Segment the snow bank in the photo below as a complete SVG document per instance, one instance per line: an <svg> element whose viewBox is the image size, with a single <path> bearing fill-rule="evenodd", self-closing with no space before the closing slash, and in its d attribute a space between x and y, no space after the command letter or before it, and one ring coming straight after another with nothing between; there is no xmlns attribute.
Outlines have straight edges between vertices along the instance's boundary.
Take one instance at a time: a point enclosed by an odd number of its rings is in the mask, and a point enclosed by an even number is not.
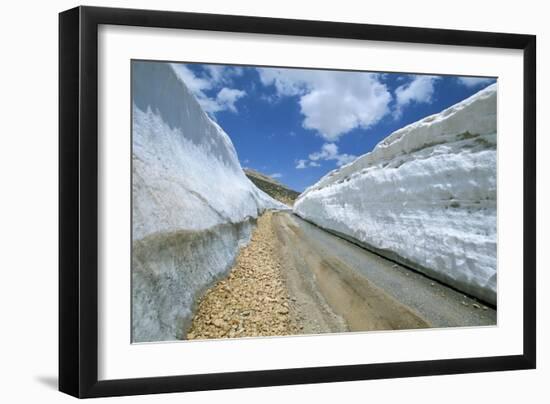
<svg viewBox="0 0 550 404"><path fill-rule="evenodd" d="M193 307L198 296L229 270L240 247L249 240L255 218L264 210L270 208L287 208L254 186L241 169L236 152L227 134L205 114L192 94L178 78L169 64L150 62L132 62L133 136L132 145L132 216L133 229L132 236L132 336L133 342L182 339L191 320Z"/></svg>
<svg viewBox="0 0 550 404"><path fill-rule="evenodd" d="M496 110L497 88L495 83L469 98L439 113L425 118L393 133L369 152L342 168L332 171L303 193L295 203L294 210L299 216L322 227L342 235L492 304L496 304L496 159Z"/></svg>

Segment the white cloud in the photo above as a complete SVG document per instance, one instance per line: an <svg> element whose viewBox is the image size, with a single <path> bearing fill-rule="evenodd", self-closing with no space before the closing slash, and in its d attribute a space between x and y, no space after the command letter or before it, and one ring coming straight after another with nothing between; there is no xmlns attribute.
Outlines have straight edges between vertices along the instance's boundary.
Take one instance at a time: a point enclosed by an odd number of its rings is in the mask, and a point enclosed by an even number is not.
<svg viewBox="0 0 550 404"><path fill-rule="evenodd" d="M246 92L241 90L224 87L218 92L216 100L222 109L228 109L233 112L237 112L235 105L236 101L246 95Z"/></svg>
<svg viewBox="0 0 550 404"><path fill-rule="evenodd" d="M307 165L308 161L304 159L301 159L297 161L296 169L303 169L307 167Z"/></svg>
<svg viewBox="0 0 550 404"><path fill-rule="evenodd" d="M304 169L310 167L319 167L321 166L318 162L310 160L305 159L301 159L296 161L297 165L296 164L296 169Z"/></svg>
<svg viewBox="0 0 550 404"><path fill-rule="evenodd" d="M488 84L494 80L490 78L474 77L458 77L457 79L459 83L469 88L477 87L478 86L484 84Z"/></svg>
<svg viewBox="0 0 550 404"><path fill-rule="evenodd" d="M319 163L305 159L301 159L296 161L296 169L304 169L310 167L319 167L321 166Z"/></svg>
<svg viewBox="0 0 550 404"><path fill-rule="evenodd" d="M419 75L414 77L411 81L396 88L395 93L396 103L394 112L394 116L396 119L401 117L402 113L404 107L413 102L420 103L428 103L432 102L432 97L434 93L435 82L440 79L435 76Z"/></svg>
<svg viewBox="0 0 550 404"><path fill-rule="evenodd" d="M281 178L283 175L280 173L275 173L268 175L272 178Z"/></svg>
<svg viewBox="0 0 550 404"><path fill-rule="evenodd" d="M316 152L309 155L309 159L315 161L322 159L326 160L338 154L338 148L336 144L332 143L325 143L319 152Z"/></svg>
<svg viewBox="0 0 550 404"><path fill-rule="evenodd" d="M368 128L375 124L389 112L389 104L392 98L386 86L379 80L380 76L374 73L367 73L290 69L259 68L260 82L266 86L275 86L275 97L295 96L299 97L299 103L304 119L302 123L304 128L315 130L325 139L329 141L336 141L339 137L356 128ZM274 96L265 96L270 100Z"/></svg>
<svg viewBox="0 0 550 404"><path fill-rule="evenodd" d="M296 169L302 169L308 167L319 167L320 165L319 161L327 161L332 160L336 161L337 166L341 166L345 164L349 163L355 160L357 156L344 153L340 154L338 151L338 146L333 143L326 143L322 146L320 151L312 153L308 156L308 159L301 159L297 161Z"/></svg>
<svg viewBox="0 0 550 404"><path fill-rule="evenodd" d="M210 77L212 82L217 83L221 83L225 81L224 75L225 67L220 65L206 65L208 66L204 66L204 71L205 69L208 73Z"/></svg>
<svg viewBox="0 0 550 404"><path fill-rule="evenodd" d="M242 68L222 66L220 65L207 65L203 67L201 76L197 74L184 64L171 64L177 75L186 85L195 96L200 105L207 113L214 114L221 111L228 110L235 113L238 112L235 104L238 100L246 95L245 91L228 87L226 85L230 85L232 81L232 77L242 74ZM206 94L207 91L215 91L218 91L215 97Z"/></svg>

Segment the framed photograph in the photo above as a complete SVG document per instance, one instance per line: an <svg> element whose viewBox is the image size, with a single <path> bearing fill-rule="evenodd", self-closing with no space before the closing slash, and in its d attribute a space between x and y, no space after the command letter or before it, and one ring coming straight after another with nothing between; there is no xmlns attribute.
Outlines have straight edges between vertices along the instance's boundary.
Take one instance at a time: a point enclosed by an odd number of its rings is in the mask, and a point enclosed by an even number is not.
<svg viewBox="0 0 550 404"><path fill-rule="evenodd" d="M60 143L59 390L79 398L478 372L535 368L536 361L535 158L536 38L528 35L142 10L79 7L59 14L59 131Z"/></svg>

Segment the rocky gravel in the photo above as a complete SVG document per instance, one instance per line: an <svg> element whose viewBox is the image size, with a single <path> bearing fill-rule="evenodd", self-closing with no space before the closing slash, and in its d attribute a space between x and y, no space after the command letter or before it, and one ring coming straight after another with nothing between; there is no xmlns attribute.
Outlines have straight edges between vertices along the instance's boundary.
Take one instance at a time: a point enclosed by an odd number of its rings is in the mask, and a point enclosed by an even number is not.
<svg viewBox="0 0 550 404"><path fill-rule="evenodd" d="M220 281L200 299L197 310L187 335L187 339L200 339L290 335L299 333L300 327L295 316L290 314L291 299L281 271L281 264L277 251L277 241L272 226L272 212L267 212L258 219L257 226L248 245L242 249L228 277Z"/></svg>

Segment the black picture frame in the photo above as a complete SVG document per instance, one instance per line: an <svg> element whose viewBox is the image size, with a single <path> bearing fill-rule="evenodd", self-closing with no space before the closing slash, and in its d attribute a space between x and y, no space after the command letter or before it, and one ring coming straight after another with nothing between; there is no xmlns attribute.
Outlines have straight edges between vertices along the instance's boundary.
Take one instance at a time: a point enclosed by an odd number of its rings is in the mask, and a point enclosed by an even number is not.
<svg viewBox="0 0 550 404"><path fill-rule="evenodd" d="M536 365L536 65L536 36L528 35L403 27L302 20L110 8L78 7L59 13L59 24L59 390L77 397L97 397L313 383L526 369L533 369ZM98 381L98 96L98 28L101 24L316 37L464 46L517 49L522 50L524 63L523 116L524 161L523 170L524 231L523 236L523 355L489 357L288 369Z"/></svg>

